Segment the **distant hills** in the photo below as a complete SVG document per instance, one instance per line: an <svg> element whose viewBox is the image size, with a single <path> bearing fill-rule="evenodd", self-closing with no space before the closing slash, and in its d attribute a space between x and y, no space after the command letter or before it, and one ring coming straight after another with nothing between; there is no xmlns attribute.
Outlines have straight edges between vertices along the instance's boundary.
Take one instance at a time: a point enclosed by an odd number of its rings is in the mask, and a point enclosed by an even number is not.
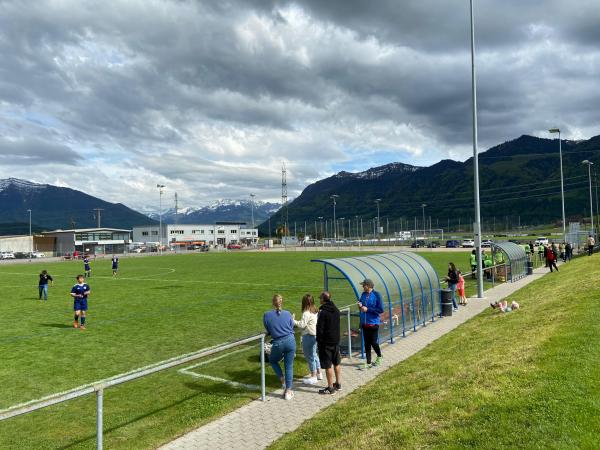
<svg viewBox="0 0 600 450"><path fill-rule="evenodd" d="M119 203L111 203L73 189L45 184L39 184L14 178L0 180L0 234L23 234L28 232L29 218L27 210L32 209L32 227L34 231L49 230L61 228L68 229L73 227L82 228L95 227L97 222L93 208L101 208L101 226L130 229L133 225L154 224L154 220Z"/></svg>
<svg viewBox="0 0 600 450"><path fill-rule="evenodd" d="M474 217L473 158L463 162L444 160L429 167L418 167L396 162L357 173L341 172L307 186L299 197L287 205L288 226L293 233L294 224L301 229L307 224L309 233L314 231L314 221L321 217L331 223L333 216L332 194L339 195L336 201L336 219L344 218L346 230L349 218L354 228L359 217L363 219L365 234L372 232L372 222L377 214L376 199L381 199L379 203L381 225L392 230L407 229L422 228L423 204L427 227L430 215L432 226L458 228L469 229ZM560 169L557 139L545 139L524 135L517 139L501 144L481 153L479 158L482 217L484 231L501 230L526 224L530 225L545 224L561 220L560 183ZM600 164L600 135L587 140L577 141L562 141L565 188L566 214L568 219L579 220L584 214L589 216L589 198L587 168L580 163L586 159ZM271 227L273 231L284 222L284 214L281 210L271 217ZM259 226L262 233L268 233L268 225L266 221Z"/></svg>
<svg viewBox="0 0 600 450"><path fill-rule="evenodd" d="M254 214L254 223L257 225L268 219L268 217L279 209L281 205L276 203L272 203L255 201L253 205L250 201L244 200L219 200L210 205L199 208L184 208L180 210L176 214L174 209L170 209L162 214L162 220L166 223L173 224L177 223L182 224L211 224L219 221L240 222L244 222L251 226L252 222L252 210ZM159 219L158 213L152 213L148 216L155 220Z"/></svg>

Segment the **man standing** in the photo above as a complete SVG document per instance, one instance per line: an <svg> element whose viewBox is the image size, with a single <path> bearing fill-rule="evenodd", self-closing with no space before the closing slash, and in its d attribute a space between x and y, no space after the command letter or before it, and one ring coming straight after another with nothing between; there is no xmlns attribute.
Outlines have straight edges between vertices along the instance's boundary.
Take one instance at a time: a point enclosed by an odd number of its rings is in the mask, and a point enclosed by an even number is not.
<svg viewBox="0 0 600 450"><path fill-rule="evenodd" d="M74 328L80 328L81 330L85 330L86 316L86 312L88 308L87 299L90 292L90 287L84 281L84 275L77 275L77 284L75 284L71 290L71 295L74 299ZM81 318L81 325L79 325L78 318Z"/></svg>
<svg viewBox="0 0 600 450"><path fill-rule="evenodd" d="M112 267L113 277L115 277L117 276L118 268L119 258L114 255L112 257Z"/></svg>
<svg viewBox="0 0 600 450"><path fill-rule="evenodd" d="M53 279L51 275L44 269L39 276L39 300L42 300L42 295L45 302L48 298L48 284L50 281L50 285L53 286Z"/></svg>
<svg viewBox="0 0 600 450"><path fill-rule="evenodd" d="M378 330L380 322L380 315L384 310L382 298L380 293L374 290L374 282L370 279L366 279L361 283L364 292L362 293L358 303L360 314L361 329L363 337L366 356L366 363L358 367L363 370L379 366L383 358L378 341ZM371 365L371 347L377 355L376 359Z"/></svg>
<svg viewBox="0 0 600 450"><path fill-rule="evenodd" d="M320 306L316 329L316 337L321 368L325 369L328 387L319 390L319 394L328 395L334 395L336 391L341 390L341 354L339 345L340 341L340 313L337 307L331 300L331 296L329 292L325 291L320 294ZM335 383L332 381L335 373Z"/></svg>
<svg viewBox="0 0 600 450"><path fill-rule="evenodd" d="M595 240L593 236L590 234L587 239L588 251L588 256L591 256L593 253L594 248L595 244Z"/></svg>

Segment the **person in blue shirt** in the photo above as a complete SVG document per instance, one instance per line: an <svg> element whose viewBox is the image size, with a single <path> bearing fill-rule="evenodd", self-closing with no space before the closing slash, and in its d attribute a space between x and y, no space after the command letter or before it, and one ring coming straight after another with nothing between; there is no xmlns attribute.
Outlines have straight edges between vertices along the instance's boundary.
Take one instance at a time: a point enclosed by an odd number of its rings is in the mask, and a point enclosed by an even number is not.
<svg viewBox="0 0 600 450"><path fill-rule="evenodd" d="M87 278L91 277L91 269L90 264L89 257L86 255L83 260L84 264L84 270L86 279Z"/></svg>
<svg viewBox="0 0 600 450"><path fill-rule="evenodd" d="M274 309L265 313L263 317L263 323L267 332L272 338L272 346L269 361L275 373L284 387L284 392L283 396L285 400L290 400L294 397L294 393L292 389L293 373L293 365L296 348L296 343L294 335L294 321L292 315L289 311L282 309L283 299L281 295L277 294L273 296L272 302ZM278 362L284 359L285 377Z"/></svg>
<svg viewBox="0 0 600 450"><path fill-rule="evenodd" d="M374 290L374 282L370 279L365 279L361 284L363 287L363 292L358 302L360 317L361 329L363 337L366 356L366 363L358 368L363 369L367 369L379 366L383 358L378 341L378 330L380 323L380 315L384 310L382 297L380 293ZM377 357L375 361L371 364L371 348L375 351Z"/></svg>
<svg viewBox="0 0 600 450"><path fill-rule="evenodd" d="M117 275L118 270L119 258L114 255L112 257L112 267L113 277L116 277Z"/></svg>
<svg viewBox="0 0 600 450"><path fill-rule="evenodd" d="M87 300L90 293L90 286L84 282L84 275L77 275L77 284L74 285L71 290L71 295L74 300L74 328L86 329L86 314L88 307ZM79 319L81 319L81 325L79 325Z"/></svg>

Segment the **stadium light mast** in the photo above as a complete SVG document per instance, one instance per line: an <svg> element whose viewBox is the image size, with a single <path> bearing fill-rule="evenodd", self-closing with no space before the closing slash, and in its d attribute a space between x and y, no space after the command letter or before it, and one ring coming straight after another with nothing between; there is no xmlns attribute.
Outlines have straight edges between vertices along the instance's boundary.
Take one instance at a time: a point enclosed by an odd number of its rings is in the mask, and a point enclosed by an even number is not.
<svg viewBox="0 0 600 450"><path fill-rule="evenodd" d="M427 207L427 204L423 203L424 204L421 204L422 211L423 229L423 237L425 238L426 225L425 222L425 207Z"/></svg>
<svg viewBox="0 0 600 450"><path fill-rule="evenodd" d="M33 246L32 229L32 210L30 209L28 209L29 217L29 227L30 247L29 257L31 260L33 250Z"/></svg>
<svg viewBox="0 0 600 450"><path fill-rule="evenodd" d="M159 189L159 250L161 254L162 252L162 200L163 190L165 187L165 185L159 184L157 184L157 188Z"/></svg>
<svg viewBox="0 0 600 450"><path fill-rule="evenodd" d="M380 206L381 198L374 199L377 206L377 234L378 240L380 237Z"/></svg>
<svg viewBox="0 0 600 450"><path fill-rule="evenodd" d="M594 236L594 222L593 203L592 188L591 167L594 163L588 160L585 160L581 163L588 166L589 187L590 205L591 228L592 232L592 236Z"/></svg>
<svg viewBox="0 0 600 450"><path fill-rule="evenodd" d="M255 194L253 193L250 194L251 200L251 212L252 228L256 227L255 226L254 219L254 211L253 213L254 206L254 202Z"/></svg>
<svg viewBox="0 0 600 450"><path fill-rule="evenodd" d="M475 65L475 35L473 5L473 0L470 0L470 26L471 48L471 64L472 86L472 110L473 132L473 153L474 175L474 191L475 215L474 232L477 261L477 298L484 298L483 287L483 276L481 260L481 221L480 206L479 183L478 149L477 122L476 72Z"/></svg>
<svg viewBox="0 0 600 450"><path fill-rule="evenodd" d="M334 242L338 241L337 240L337 235L336 216L336 199L340 197L338 196L340 195L334 194L329 197L333 200L333 211L334 233Z"/></svg>
<svg viewBox="0 0 600 450"><path fill-rule="evenodd" d="M563 166L562 154L561 137L561 132L559 128L552 128L548 130L550 134L558 133L559 141L559 151L560 167L561 189L562 214L563 234L563 242L566 242L566 223L565 212L564 189Z"/></svg>

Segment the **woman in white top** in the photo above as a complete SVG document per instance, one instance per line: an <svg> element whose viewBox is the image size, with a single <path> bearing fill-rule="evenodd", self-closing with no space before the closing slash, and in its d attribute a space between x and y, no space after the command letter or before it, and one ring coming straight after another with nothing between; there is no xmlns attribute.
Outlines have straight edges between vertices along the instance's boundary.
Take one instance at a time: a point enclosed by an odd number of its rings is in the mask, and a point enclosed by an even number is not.
<svg viewBox="0 0 600 450"><path fill-rule="evenodd" d="M302 317L300 321L294 320L295 326L302 330L301 336L301 340L304 356L307 362L310 374L303 378L303 384L316 384L318 380L322 380L319 360L317 352L316 335L316 327L318 311L315 305L313 295L307 294L302 297Z"/></svg>

